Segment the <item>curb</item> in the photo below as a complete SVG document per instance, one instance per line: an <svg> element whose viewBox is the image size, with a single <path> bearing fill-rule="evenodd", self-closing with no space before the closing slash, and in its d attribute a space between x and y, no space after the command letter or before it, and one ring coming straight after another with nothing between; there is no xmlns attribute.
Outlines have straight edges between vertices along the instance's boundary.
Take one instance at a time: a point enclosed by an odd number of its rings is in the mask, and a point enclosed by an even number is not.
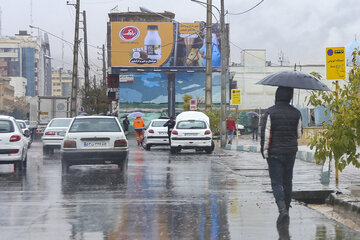
<svg viewBox="0 0 360 240"><path fill-rule="evenodd" d="M250 152L255 152L260 153L260 146L258 145L234 145L226 144L225 147L226 150L232 150ZM313 152L305 151L301 150L297 152L296 157L296 158L306 162L312 163L316 163ZM328 184L330 181L330 172L329 174L330 169L330 165L328 159L323 166L321 174L321 183L324 184Z"/></svg>
<svg viewBox="0 0 360 240"><path fill-rule="evenodd" d="M256 152L260 153L260 146L256 145L234 145L226 144L225 147L226 150L232 150L250 152ZM316 163L315 159L314 161L314 156L313 152L303 151L298 151L296 157L296 158L307 162L311 162Z"/></svg>
<svg viewBox="0 0 360 240"><path fill-rule="evenodd" d="M354 199L347 195L334 193L331 193L327 199L325 200L326 204L333 206L334 210L342 214L344 214L353 221L358 224L360 224L360 201L354 201Z"/></svg>

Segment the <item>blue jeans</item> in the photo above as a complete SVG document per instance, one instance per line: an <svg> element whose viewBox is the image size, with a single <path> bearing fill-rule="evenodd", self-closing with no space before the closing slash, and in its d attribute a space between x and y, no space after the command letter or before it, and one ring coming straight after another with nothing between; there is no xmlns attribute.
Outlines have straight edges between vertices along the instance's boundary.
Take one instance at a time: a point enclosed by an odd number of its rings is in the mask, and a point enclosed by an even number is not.
<svg viewBox="0 0 360 240"><path fill-rule="evenodd" d="M226 133L226 137L229 142L232 143L234 132L234 130L227 130Z"/></svg>
<svg viewBox="0 0 360 240"><path fill-rule="evenodd" d="M273 192L276 202L284 200L288 209L290 205L292 193L292 187L293 169L295 161L296 154L283 154L281 155L270 155L267 159L269 169L269 173L271 180L271 184Z"/></svg>

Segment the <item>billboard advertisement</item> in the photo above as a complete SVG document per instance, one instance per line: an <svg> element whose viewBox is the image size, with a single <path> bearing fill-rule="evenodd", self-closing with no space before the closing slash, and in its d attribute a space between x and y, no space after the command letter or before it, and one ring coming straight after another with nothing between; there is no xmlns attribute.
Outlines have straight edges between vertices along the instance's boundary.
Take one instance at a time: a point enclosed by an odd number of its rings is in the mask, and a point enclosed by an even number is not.
<svg viewBox="0 0 360 240"><path fill-rule="evenodd" d="M189 23L153 22L111 22L111 67L172 67L176 66L183 67L205 67L206 45L205 37L206 33L205 23L201 22ZM212 63L213 67L221 67L220 38L220 25L214 24L212 28Z"/></svg>
<svg viewBox="0 0 360 240"><path fill-rule="evenodd" d="M154 72L148 73L134 73L134 82L120 82L119 93L119 103L150 103L155 104L168 103L168 79L165 73ZM175 97L175 101L179 103L184 101L182 97L186 94L191 95L194 99L198 99L200 102L204 102L205 98L205 73L197 72L193 73L183 72L177 74L175 80L175 89L176 93ZM213 103L220 103L221 99L221 73L213 73L212 88Z"/></svg>

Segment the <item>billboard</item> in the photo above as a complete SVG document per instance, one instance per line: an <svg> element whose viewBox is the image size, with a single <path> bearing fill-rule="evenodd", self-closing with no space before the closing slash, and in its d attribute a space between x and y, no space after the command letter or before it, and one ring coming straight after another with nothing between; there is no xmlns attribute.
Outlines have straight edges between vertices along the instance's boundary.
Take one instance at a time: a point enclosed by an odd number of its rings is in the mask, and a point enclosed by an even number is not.
<svg viewBox="0 0 360 240"><path fill-rule="evenodd" d="M201 22L189 23L153 22L111 22L111 67L172 67L176 66L183 67L205 67L206 45L205 37L206 33L205 23ZM219 24L214 24L212 28L212 63L213 67L221 67L220 40L221 36Z"/></svg>
<svg viewBox="0 0 360 240"><path fill-rule="evenodd" d="M119 93L119 103L150 103L155 104L168 103L168 81L166 73L154 72L133 73L134 78L134 82L120 82ZM177 74L175 80L175 88L176 90L175 101L179 103L184 101L182 97L186 94L190 95L201 102L204 102L205 98L205 73L199 72L191 73L183 72ZM221 73L213 73L212 89L213 103L220 103L221 99Z"/></svg>

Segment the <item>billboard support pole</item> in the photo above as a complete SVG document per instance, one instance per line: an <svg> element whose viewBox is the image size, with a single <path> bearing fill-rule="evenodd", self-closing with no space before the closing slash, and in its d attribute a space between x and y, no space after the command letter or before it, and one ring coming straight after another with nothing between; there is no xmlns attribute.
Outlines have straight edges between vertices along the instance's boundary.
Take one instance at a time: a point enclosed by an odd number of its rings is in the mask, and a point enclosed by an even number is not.
<svg viewBox="0 0 360 240"><path fill-rule="evenodd" d="M166 76L168 76L168 114L170 118L172 116L175 117L175 83L176 73L170 73Z"/></svg>

